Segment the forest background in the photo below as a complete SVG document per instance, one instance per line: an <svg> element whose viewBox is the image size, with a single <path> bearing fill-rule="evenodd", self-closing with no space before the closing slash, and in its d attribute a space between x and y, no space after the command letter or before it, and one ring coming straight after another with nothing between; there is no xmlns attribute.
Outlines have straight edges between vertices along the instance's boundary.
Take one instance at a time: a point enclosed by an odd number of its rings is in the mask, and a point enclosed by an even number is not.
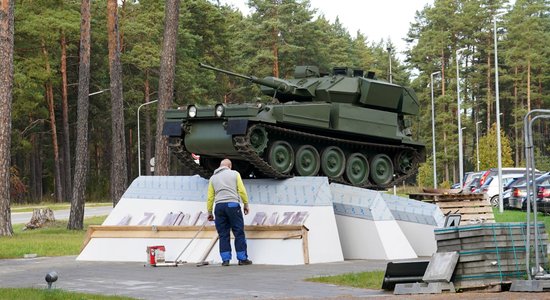
<svg viewBox="0 0 550 300"><path fill-rule="evenodd" d="M338 19L333 22L316 13L307 0L250 0L251 13L245 16L236 8L205 0L180 1L172 108L194 103L202 104L255 102L261 95L258 87L245 81L201 69L199 62L249 75L291 77L295 65L315 65L328 72L335 66L349 66L375 72L379 79L387 80L391 74L394 83L413 87L420 101L421 115L414 118L416 138L425 143L428 162L422 165L418 182L430 186L432 142L431 117L431 76L435 95L435 117L438 183L458 182L457 65L459 70L465 165L464 171L477 170L476 144L479 140L480 168L496 167L495 95L493 21L496 15L498 38L501 132L503 147L503 166L524 166L523 143L523 117L531 109L550 108L550 6L548 0L518 0L512 5L502 0L436 0L417 13L406 38L409 47L403 61L387 48L393 48L391 40L370 41L366 32L349 33ZM70 202L75 159L80 29L80 1L62 0L17 0L15 4L14 74L11 141L10 195L11 203L31 203L51 199L60 202ZM138 177L137 112L139 105L158 99L158 94L166 1L157 0L119 1L117 14L122 74L124 129L123 150L126 154L127 183ZM86 192L86 200L105 200L113 197L110 187L113 156L111 86L107 23L107 0L98 0L91 3L91 39L89 117L89 170ZM150 161L155 152L156 104L143 106L140 113L141 127L142 174L151 175ZM549 125L540 121L535 128L534 136L538 169L550 171ZM169 174L175 175L187 172L171 157ZM458 57L455 51L465 48Z"/></svg>

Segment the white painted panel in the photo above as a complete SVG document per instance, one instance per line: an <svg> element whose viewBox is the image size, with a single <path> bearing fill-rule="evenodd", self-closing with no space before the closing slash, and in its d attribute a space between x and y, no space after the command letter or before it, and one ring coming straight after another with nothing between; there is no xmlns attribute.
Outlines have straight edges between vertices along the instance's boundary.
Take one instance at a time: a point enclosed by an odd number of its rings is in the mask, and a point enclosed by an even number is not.
<svg viewBox="0 0 550 300"><path fill-rule="evenodd" d="M391 260L396 259L408 259L417 258L416 254L405 235L397 223L397 221L374 221L376 226L383 246L386 252L387 259Z"/></svg>
<svg viewBox="0 0 550 300"><path fill-rule="evenodd" d="M430 256L437 251L437 246L434 232L435 226L410 222L401 221L397 221L401 229L407 238L409 242L418 256Z"/></svg>
<svg viewBox="0 0 550 300"><path fill-rule="evenodd" d="M380 259L384 260L403 259L411 259L417 257L405 236L395 221L373 221L365 219L338 215L336 217L343 253L345 259Z"/></svg>

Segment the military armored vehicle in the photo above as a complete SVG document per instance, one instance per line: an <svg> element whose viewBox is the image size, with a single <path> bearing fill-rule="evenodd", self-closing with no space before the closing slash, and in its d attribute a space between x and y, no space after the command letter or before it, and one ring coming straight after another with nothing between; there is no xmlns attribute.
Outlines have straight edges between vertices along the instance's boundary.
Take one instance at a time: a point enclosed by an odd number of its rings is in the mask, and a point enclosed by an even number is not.
<svg viewBox="0 0 550 300"><path fill-rule="evenodd" d="M418 114L419 104L415 93L409 88L375 79L373 73L345 67L334 68L331 74L321 74L316 66L296 66L293 79L286 80L273 77L258 78L253 76L247 76L200 64L204 68L245 79L259 85L262 93L272 97L273 103L226 104L221 103L211 106L190 105L185 108L166 110L163 134L169 137L171 150L185 165L207 179L219 165L220 159L229 158L233 160L233 168L238 170L244 178L286 178L294 176L327 176L331 181L366 188L385 188L402 181L414 174L420 162L424 159L425 147L412 139L411 117ZM200 155L200 164L194 161L190 153Z"/></svg>

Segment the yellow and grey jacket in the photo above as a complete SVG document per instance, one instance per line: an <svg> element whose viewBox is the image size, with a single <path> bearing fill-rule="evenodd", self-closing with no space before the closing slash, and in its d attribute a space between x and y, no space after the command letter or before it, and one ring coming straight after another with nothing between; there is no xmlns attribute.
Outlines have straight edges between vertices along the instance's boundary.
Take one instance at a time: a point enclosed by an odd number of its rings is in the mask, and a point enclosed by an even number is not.
<svg viewBox="0 0 550 300"><path fill-rule="evenodd" d="M243 182L239 173L226 167L221 167L216 169L210 179L208 187L207 204L207 209L210 214L212 212L214 203L241 202L244 204L248 204L248 197Z"/></svg>

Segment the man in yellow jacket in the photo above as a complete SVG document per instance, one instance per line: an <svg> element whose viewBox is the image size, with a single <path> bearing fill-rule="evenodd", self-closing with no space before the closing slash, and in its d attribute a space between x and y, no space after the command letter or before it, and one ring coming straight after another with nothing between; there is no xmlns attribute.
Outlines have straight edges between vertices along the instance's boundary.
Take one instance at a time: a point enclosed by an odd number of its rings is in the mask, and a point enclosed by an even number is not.
<svg viewBox="0 0 550 300"><path fill-rule="evenodd" d="M248 259L243 217L240 204L242 199L244 213L246 216L249 212L248 201L248 196L240 175L237 171L231 170L232 164L228 158L221 161L219 168L215 170L209 181L207 205L208 217L209 221L215 220L216 229L219 236L219 250L222 261L222 266L228 266L232 256L232 252L230 240L230 230L232 230L235 240L236 255L238 260L238 265L249 265L253 263ZM215 203L215 209L213 215L213 207Z"/></svg>

